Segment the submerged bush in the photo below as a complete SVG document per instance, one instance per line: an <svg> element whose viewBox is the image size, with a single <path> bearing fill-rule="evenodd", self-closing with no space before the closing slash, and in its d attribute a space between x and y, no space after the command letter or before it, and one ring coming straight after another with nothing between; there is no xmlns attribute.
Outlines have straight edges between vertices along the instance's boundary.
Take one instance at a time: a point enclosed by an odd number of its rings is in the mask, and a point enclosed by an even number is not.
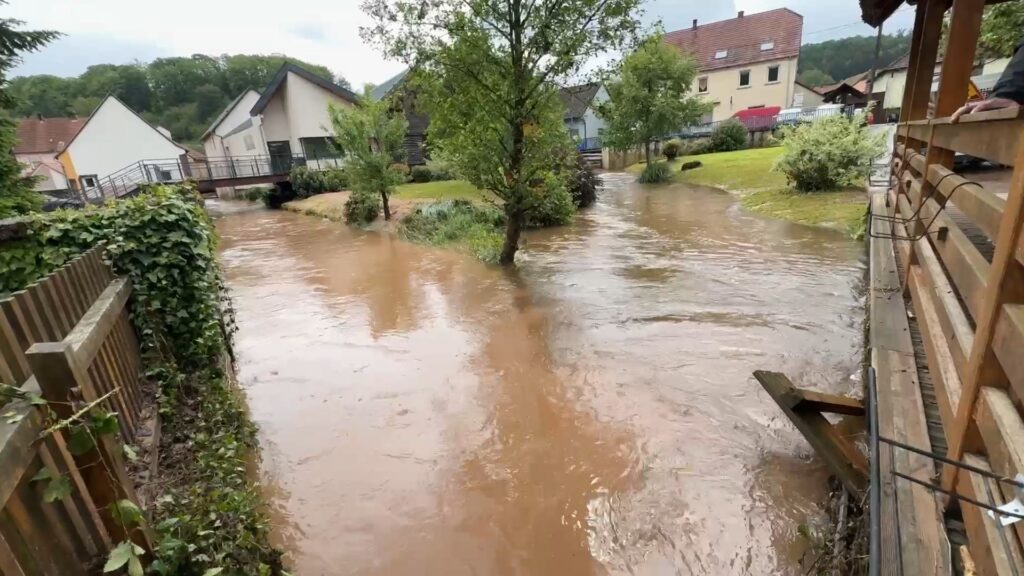
<svg viewBox="0 0 1024 576"><path fill-rule="evenodd" d="M543 192L536 194L537 201L527 213L525 225L531 228L535 228L564 225L570 223L575 212L575 206L569 191L558 175L550 174L539 184L538 188L543 188Z"/></svg>
<svg viewBox="0 0 1024 576"><path fill-rule="evenodd" d="M656 162L645 166L637 181L644 184L657 183L662 183L671 181L672 177L671 169L667 163L663 162Z"/></svg>
<svg viewBox="0 0 1024 576"><path fill-rule="evenodd" d="M839 186L854 184L867 176L870 170L870 163L884 151L884 133L873 134L869 131L863 116L859 115L849 119L841 115L820 118L813 122L783 129L783 153L772 169L786 175L787 179L796 190L808 192L834 189Z"/></svg>
<svg viewBox="0 0 1024 576"><path fill-rule="evenodd" d="M739 150L745 148L748 137L748 132L746 126L736 118L731 118L724 121L714 128L708 140L707 147L707 152L723 152Z"/></svg>
<svg viewBox="0 0 1024 576"><path fill-rule="evenodd" d="M503 239L502 232L505 222L505 217L500 211L492 207L479 206L465 199L454 199L436 202L418 207L401 220L399 231L401 237L410 241L422 244L437 246L459 246L469 251L480 260L491 263L497 262L500 255Z"/></svg>
<svg viewBox="0 0 1024 576"><path fill-rule="evenodd" d="M432 180L432 174L431 169L426 166L414 166L411 170L410 174L412 182L419 183L424 183Z"/></svg>
<svg viewBox="0 0 1024 576"><path fill-rule="evenodd" d="M347 200L344 205L344 217L347 224L364 225L371 223L378 217L381 206L381 201L379 195L370 191L361 190L357 191L353 191Z"/></svg>
<svg viewBox="0 0 1024 576"><path fill-rule="evenodd" d="M662 147L662 153L666 159L670 161L673 160L680 155L683 149L683 144L681 140L677 139L671 139L664 143Z"/></svg>
<svg viewBox="0 0 1024 576"><path fill-rule="evenodd" d="M597 191L600 181L592 166L581 154L577 154L575 163L568 178L567 186L573 203L577 209L588 207L596 202Z"/></svg>

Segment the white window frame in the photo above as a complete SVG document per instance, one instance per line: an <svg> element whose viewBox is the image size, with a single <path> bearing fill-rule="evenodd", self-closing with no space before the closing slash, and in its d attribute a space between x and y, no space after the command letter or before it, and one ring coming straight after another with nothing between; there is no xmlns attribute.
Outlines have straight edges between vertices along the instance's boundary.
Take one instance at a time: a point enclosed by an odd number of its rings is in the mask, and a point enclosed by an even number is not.
<svg viewBox="0 0 1024 576"><path fill-rule="evenodd" d="M775 46L774 41L767 41L760 44L760 51L768 51L774 49Z"/></svg>
<svg viewBox="0 0 1024 576"><path fill-rule="evenodd" d="M717 50L714 56L715 60L719 59L723 59L727 57L728 57L728 50L726 49L724 50Z"/></svg>

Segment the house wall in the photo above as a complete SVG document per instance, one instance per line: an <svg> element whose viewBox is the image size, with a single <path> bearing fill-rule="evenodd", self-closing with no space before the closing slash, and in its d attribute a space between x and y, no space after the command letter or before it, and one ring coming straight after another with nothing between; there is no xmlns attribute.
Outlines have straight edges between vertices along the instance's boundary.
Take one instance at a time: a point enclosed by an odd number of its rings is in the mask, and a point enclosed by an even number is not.
<svg viewBox="0 0 1024 576"><path fill-rule="evenodd" d="M327 137L332 135L328 109L328 104L332 103L338 106L351 107L353 104L290 71L283 87L272 97L262 114L263 134L266 142L282 140L289 141L293 155L303 153L300 138ZM325 159L324 164L333 164L334 162Z"/></svg>
<svg viewBox="0 0 1024 576"><path fill-rule="evenodd" d="M185 151L166 138L114 97L108 97L94 113L70 145L61 156L67 174L94 175L102 178L141 160L176 158ZM73 167L73 172L67 171L68 163L64 161L63 156L68 156Z"/></svg>
<svg viewBox="0 0 1024 576"><path fill-rule="evenodd" d="M757 63L698 73L691 91L715 103L711 120L718 121L732 117L736 112L755 106L789 108L793 97L797 65L797 58L792 58ZM750 87L739 87L740 75L741 70L751 70ZM778 82L768 83L768 68L775 65L780 66ZM699 81L700 77L708 77L707 92L698 93Z"/></svg>
<svg viewBox="0 0 1024 576"><path fill-rule="evenodd" d="M907 69L901 69L886 71L879 76L882 82L876 81L876 86L873 90L877 92L884 90L885 94L883 105L883 109L896 109L901 108L906 85ZM937 63L935 67L934 73L936 77L941 73L941 63Z"/></svg>
<svg viewBox="0 0 1024 576"><path fill-rule="evenodd" d="M42 192L57 190L64 190L68 188L68 184L64 174L45 165L36 170L35 174L38 178L35 184L35 190ZM54 158L52 153L37 153L35 154L16 154L15 157L18 162L25 165L34 167L41 163L48 162L52 162Z"/></svg>
<svg viewBox="0 0 1024 576"><path fill-rule="evenodd" d="M794 84L793 96L790 107L799 108L808 108L821 106L824 102L823 96L815 91L798 84Z"/></svg>

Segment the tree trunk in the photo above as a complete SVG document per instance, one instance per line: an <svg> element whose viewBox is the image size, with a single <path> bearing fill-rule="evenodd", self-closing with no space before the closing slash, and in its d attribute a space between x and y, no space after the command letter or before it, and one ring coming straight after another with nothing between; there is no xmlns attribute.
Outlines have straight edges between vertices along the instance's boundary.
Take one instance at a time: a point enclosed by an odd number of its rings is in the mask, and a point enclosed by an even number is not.
<svg viewBox="0 0 1024 576"><path fill-rule="evenodd" d="M380 196L381 194L382 203L384 212L385 220L390 221L391 217L391 213L389 205L389 195L385 192L381 190Z"/></svg>
<svg viewBox="0 0 1024 576"><path fill-rule="evenodd" d="M524 216L517 214L508 216L506 225L504 242L501 254L498 262L503 265L510 265L514 264L515 255L518 249L518 245L523 223Z"/></svg>
<svg viewBox="0 0 1024 576"><path fill-rule="evenodd" d="M651 163L651 156L650 141L646 140L644 143L645 149L645 160L648 167Z"/></svg>

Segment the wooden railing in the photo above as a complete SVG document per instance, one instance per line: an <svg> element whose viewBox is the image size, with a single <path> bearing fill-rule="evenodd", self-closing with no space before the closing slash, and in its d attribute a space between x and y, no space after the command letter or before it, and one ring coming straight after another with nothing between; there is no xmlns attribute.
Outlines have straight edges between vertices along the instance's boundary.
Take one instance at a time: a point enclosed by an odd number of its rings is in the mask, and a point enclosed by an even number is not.
<svg viewBox="0 0 1024 576"><path fill-rule="evenodd" d="M95 248L25 289L0 300L0 380L15 385L30 396L42 396L47 404L39 406L22 398L2 408L5 417L0 420L0 571L4 576L44 574L86 574L103 560L112 547L129 538L149 551L152 542L146 525L125 526L111 510L119 500L138 502L124 465L121 440L107 435L97 436L91 449L69 452L64 430L53 423L71 418L77 410L94 403L117 415L121 436L130 441L139 431L144 407L148 402L141 385L141 355L126 309L131 287L125 279L116 278ZM44 502L45 481L37 481L44 467L50 478L64 478L72 490L54 502Z"/></svg>

